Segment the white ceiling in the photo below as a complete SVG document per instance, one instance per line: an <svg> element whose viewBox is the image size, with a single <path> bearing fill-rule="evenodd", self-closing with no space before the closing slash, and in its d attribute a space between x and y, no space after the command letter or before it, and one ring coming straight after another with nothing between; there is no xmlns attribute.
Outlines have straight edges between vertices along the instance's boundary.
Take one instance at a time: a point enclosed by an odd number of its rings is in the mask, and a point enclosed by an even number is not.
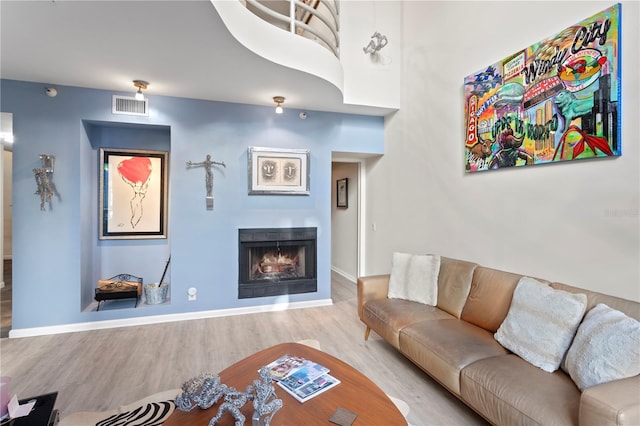
<svg viewBox="0 0 640 426"><path fill-rule="evenodd" d="M278 95L286 96L285 107L303 109L374 115L383 115L389 111L363 106L343 105L341 92L331 84L314 76L277 65L251 52L239 44L229 33L209 0L145 1L92 0L78 1L62 0L49 1L0 0L0 76L5 79L41 82L51 86L66 85L134 93L133 79L142 79L151 83L147 96L161 95L259 105L273 105L272 97Z"/></svg>

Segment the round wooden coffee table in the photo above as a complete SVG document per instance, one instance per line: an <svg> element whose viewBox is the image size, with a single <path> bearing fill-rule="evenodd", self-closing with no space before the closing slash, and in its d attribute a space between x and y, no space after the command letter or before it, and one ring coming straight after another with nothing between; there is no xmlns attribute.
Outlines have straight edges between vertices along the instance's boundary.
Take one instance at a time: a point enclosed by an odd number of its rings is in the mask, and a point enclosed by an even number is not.
<svg viewBox="0 0 640 426"><path fill-rule="evenodd" d="M284 343L263 350L240 361L219 373L222 383L243 390L256 379L260 368L286 354L302 357L328 367L331 375L339 379L341 383L303 403L299 402L278 386L275 386L277 397L282 400L283 406L272 419L272 425L329 425L329 419L338 408L343 408L358 415L352 425L407 425L406 420L394 404L378 386L361 373L346 363L326 353L304 345L295 343ZM189 412L175 411L163 426L206 426L217 411L220 402L207 410L196 408ZM252 403L248 403L241 410L247 419L245 424L250 424L253 411ZM234 419L228 412L217 424L230 426L234 424Z"/></svg>

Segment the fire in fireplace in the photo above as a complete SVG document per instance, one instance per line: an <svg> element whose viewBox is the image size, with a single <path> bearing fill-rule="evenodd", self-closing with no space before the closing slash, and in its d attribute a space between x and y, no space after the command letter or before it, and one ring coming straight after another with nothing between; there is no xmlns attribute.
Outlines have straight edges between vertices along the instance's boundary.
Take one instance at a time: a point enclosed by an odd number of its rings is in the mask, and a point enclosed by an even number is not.
<svg viewBox="0 0 640 426"><path fill-rule="evenodd" d="M316 259L316 248L317 228L261 228L257 229L239 229L239 299L313 292L317 292Z"/></svg>

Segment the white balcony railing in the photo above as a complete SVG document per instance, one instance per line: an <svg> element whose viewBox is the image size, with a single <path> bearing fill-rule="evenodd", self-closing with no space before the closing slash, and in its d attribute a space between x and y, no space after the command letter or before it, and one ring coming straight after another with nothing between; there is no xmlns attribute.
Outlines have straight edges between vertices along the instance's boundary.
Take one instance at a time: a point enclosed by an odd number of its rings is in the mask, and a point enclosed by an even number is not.
<svg viewBox="0 0 640 426"><path fill-rule="evenodd" d="M339 13L338 0L285 0L281 1L271 0L240 0L253 13L271 24L295 34L314 40L332 52L335 56L339 58L340 41L339 36Z"/></svg>

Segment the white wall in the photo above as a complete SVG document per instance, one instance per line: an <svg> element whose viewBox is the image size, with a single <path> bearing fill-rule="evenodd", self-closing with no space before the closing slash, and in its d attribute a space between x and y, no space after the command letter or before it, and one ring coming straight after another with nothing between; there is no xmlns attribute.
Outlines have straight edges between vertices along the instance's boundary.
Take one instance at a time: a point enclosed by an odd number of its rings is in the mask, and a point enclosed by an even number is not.
<svg viewBox="0 0 640 426"><path fill-rule="evenodd" d="M332 191L331 224L331 267L335 271L355 282L358 272L358 163L340 162L333 162L332 167ZM337 208L337 199L336 180L348 178L348 189L347 208Z"/></svg>
<svg viewBox="0 0 640 426"><path fill-rule="evenodd" d="M344 103L349 104L396 108L400 107L402 52L402 1L372 1L366 0L358 1L348 0L340 2L340 19L343 24L340 30L341 45L340 50L340 61L344 70ZM363 49L377 30L388 38L388 44L376 55L364 54Z"/></svg>
<svg viewBox="0 0 640 426"><path fill-rule="evenodd" d="M557 281L640 301L639 153L637 123L640 116L638 79L640 4L634 1L623 2L622 13L623 110L622 157L493 171L468 175L464 173L463 80L465 76L562 30L614 4L609 2L403 2L403 36L401 109L385 119L385 156L367 163L367 238L366 274L389 273L392 251L429 252L474 261L482 265Z"/></svg>
<svg viewBox="0 0 640 426"><path fill-rule="evenodd" d="M253 52L273 62L317 76L331 83L336 89L336 96L342 96L344 104L396 109L400 106L400 85L402 45L402 1L361 0L344 0L339 2L340 37L339 60L326 48L319 43L310 43L304 37L315 38L311 33L305 33L303 37L294 37L250 12L239 1L211 0L225 25L238 41ZM389 43L376 55L365 54L363 50L376 30L386 36ZM329 12L321 5L318 11L328 18ZM318 20L311 20L309 24L313 27L321 26ZM329 86L327 90L335 91Z"/></svg>

